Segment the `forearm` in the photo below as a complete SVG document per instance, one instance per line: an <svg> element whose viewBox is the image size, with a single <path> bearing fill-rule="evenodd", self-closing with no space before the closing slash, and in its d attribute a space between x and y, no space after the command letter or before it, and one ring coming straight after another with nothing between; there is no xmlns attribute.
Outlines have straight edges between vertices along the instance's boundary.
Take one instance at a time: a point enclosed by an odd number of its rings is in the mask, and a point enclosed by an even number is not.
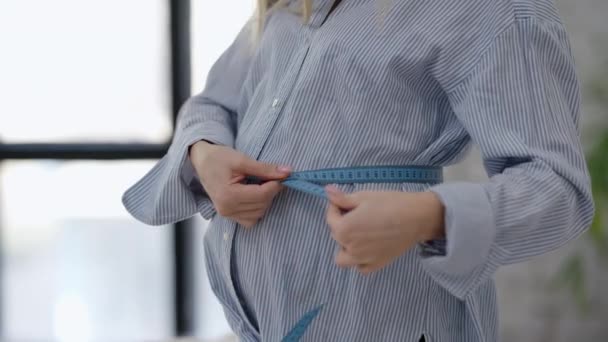
<svg viewBox="0 0 608 342"><path fill-rule="evenodd" d="M425 256L424 262L431 275L457 296L464 297L478 285L489 279L499 266L520 262L558 248L579 235L589 226L594 212L585 169L569 168L560 174L543 162L535 161L509 168L502 173L494 176L486 183L461 183L443 184L432 189L438 196L445 208L445 249L443 255Z"/></svg>
<svg viewBox="0 0 608 342"><path fill-rule="evenodd" d="M418 193L418 199L420 206L424 211L424 216L426 217L424 225L420 227L418 235L417 243L425 243L429 241L445 238L445 208L439 196L435 192L429 191L427 192Z"/></svg>

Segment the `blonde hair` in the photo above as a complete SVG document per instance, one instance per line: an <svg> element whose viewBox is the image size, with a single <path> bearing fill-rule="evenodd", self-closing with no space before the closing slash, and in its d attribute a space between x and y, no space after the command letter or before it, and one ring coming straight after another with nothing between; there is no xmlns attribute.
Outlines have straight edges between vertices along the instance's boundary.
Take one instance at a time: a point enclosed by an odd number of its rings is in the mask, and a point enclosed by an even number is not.
<svg viewBox="0 0 608 342"><path fill-rule="evenodd" d="M266 15L269 11L277 7L285 5L286 0L257 0L257 5L255 17L256 18L256 22L255 37L259 37L263 28ZM300 13L302 18L304 22L308 21L312 12L312 6L313 0L301 0L302 4Z"/></svg>
<svg viewBox="0 0 608 342"><path fill-rule="evenodd" d="M263 29L266 16L269 11L284 5L289 0L257 0L257 6L255 16L254 15L256 27L253 31L253 40L256 41L260 36ZM301 2L301 10L298 11L301 16L304 23L308 22L312 13L313 0L297 0ZM382 1L377 1L379 18L379 23L383 23L385 19L393 0L384 0Z"/></svg>

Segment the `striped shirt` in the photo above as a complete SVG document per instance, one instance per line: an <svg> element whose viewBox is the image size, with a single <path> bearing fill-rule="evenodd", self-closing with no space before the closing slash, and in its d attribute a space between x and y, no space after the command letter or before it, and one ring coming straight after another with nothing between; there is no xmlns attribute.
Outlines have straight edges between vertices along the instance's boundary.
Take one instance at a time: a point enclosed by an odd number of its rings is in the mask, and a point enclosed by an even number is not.
<svg viewBox="0 0 608 342"><path fill-rule="evenodd" d="M520 262L562 246L589 227L593 212L588 173L579 140L579 87L568 36L551 0L416 0L412 1L344 0L330 13L333 0L315 0L312 18L305 25L295 11L295 1L269 14L259 43L252 47L247 25L211 69L204 91L188 100L180 112L176 134L167 154L144 176L124 194L123 203L135 218L153 226L170 223L199 214L211 221L203 243L211 286L222 305L230 326L242 341L281 341L308 313L321 308L297 340L306 341L417 341L424 335L427 341L498 341L497 303L493 275L500 266ZM292 166L296 171L351 166L398 165L446 166L459 162L472 142L479 146L489 178L487 182L458 182L438 184L343 184L338 187L347 192L366 190L399 191L434 191L445 205L446 240L435 242L432 250L420 244L381 270L366 277L351 269L339 269L333 261L338 248L325 221L325 201L287 188L278 195L266 215L253 229L246 231L233 221L217 214L193 172L187 156L188 146L201 139L232 147L259 161Z"/></svg>

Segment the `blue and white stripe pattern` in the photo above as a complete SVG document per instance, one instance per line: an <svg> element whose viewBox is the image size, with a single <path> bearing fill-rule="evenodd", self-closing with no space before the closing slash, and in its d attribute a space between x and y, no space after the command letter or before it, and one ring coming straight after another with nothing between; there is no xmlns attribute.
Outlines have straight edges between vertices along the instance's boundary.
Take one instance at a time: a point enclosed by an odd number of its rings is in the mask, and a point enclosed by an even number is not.
<svg viewBox="0 0 608 342"><path fill-rule="evenodd" d="M204 91L187 102L182 109L174 141L166 156L124 195L123 202L134 217L153 226L173 222L200 213L211 221L204 243L209 279L233 330L244 341L280 341L293 331L302 332L301 341L417 341L423 333L428 341L494 341L498 339L496 296L492 277L499 266L523 261L561 246L580 235L589 226L593 213L588 174L579 140L579 87L567 35L551 0L432 0L388 1L386 12L378 5L381 0L344 0L328 17L331 0L316 0L311 22L306 26L289 8L270 12L260 43L251 49L248 29L244 30L211 69ZM245 231L232 221L216 214L187 161L187 147L201 138L232 147L260 161L290 165L297 171L342 167L388 165L420 165L441 167L458 162L472 142L480 147L490 179L483 183L362 183L337 185L347 192L366 190L437 192L446 208L446 239L413 249L382 270L368 276L334 266L335 246L324 218L326 203L320 198L289 189L279 193L265 217L253 229ZM312 312L316 314L305 331L293 327Z"/></svg>

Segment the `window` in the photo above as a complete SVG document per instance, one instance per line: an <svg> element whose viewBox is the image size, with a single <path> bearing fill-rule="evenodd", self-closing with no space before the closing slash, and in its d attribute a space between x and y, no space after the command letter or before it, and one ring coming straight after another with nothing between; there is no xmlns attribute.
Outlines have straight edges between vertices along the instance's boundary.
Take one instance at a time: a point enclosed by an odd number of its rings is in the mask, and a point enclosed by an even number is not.
<svg viewBox="0 0 608 342"><path fill-rule="evenodd" d="M135 0L79 1L72 0L34 1L4 0L0 4L0 44L2 51L0 59L0 95L0 139L4 142L124 142L130 141L163 143L171 135L171 99L169 73L168 5L166 1Z"/></svg>
<svg viewBox="0 0 608 342"><path fill-rule="evenodd" d="M211 65L231 42L253 11L253 4L237 0L211 2L202 0L128 1L83 2L74 0L32 1L5 0L0 3L0 95L0 233L2 337L11 340L113 341L162 339L174 335L195 335L204 339L218 338L230 333L221 308L211 291L204 268L202 244L206 223L200 218L166 227L154 228L138 223L125 212L120 202L122 192L149 169L166 151L177 111L190 92L200 92Z"/></svg>
<svg viewBox="0 0 608 342"><path fill-rule="evenodd" d="M192 332L186 300L193 286L186 276L190 259L186 223L179 223L172 227L151 228L137 222L124 211L119 198L127 186L143 175L167 149L177 109L188 95L190 85L189 62L189 2L181 0L165 1L153 0L85 2L73 0L33 1L4 0L0 4L0 161L0 182L1 334L5 340L114 341L137 340L156 340Z"/></svg>
<svg viewBox="0 0 608 342"><path fill-rule="evenodd" d="M206 79L206 75L213 64L219 57L222 52L230 45L243 26L254 12L254 1L232 0L213 1L199 0L192 0L192 7L192 92L197 93L201 91Z"/></svg>
<svg viewBox="0 0 608 342"><path fill-rule="evenodd" d="M109 341L153 339L173 335L171 236L169 227L151 228L130 219L117 199L124 189L151 166L150 161L102 162L65 162L44 160L32 161L5 162L0 171L0 199L2 236L3 282L2 304L4 337L10 340L37 340L86 341L91 339Z"/></svg>

